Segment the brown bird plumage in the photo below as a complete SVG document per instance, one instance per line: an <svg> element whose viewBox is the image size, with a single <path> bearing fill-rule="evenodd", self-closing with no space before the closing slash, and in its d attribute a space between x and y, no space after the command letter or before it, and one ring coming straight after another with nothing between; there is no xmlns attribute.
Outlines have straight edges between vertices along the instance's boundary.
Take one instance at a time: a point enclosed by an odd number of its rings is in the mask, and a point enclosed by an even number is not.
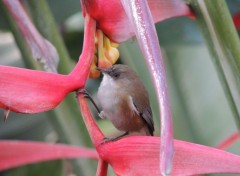
<svg viewBox="0 0 240 176"><path fill-rule="evenodd" d="M104 76L99 88L97 96L101 106L103 110L102 110L99 117L106 118L111 121L116 128L121 131L124 131L131 135L153 135L154 127L151 108L150 106L148 94L142 82L139 78L137 74L126 65L118 64L106 69L99 69L103 74Z"/></svg>

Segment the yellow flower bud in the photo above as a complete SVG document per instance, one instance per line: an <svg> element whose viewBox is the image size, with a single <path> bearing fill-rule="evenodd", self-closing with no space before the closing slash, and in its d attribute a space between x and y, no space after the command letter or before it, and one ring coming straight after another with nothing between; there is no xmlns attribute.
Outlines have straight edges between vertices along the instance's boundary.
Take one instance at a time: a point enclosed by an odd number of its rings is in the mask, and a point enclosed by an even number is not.
<svg viewBox="0 0 240 176"><path fill-rule="evenodd" d="M97 68L96 64L97 62L97 58L94 54L94 56L90 69L89 78L98 78L100 76L100 72L95 68Z"/></svg>
<svg viewBox="0 0 240 176"><path fill-rule="evenodd" d="M110 47L110 49L109 50L105 50L105 55L108 60L109 60L111 64L115 64L119 57L119 53L118 49L114 48L115 47Z"/></svg>
<svg viewBox="0 0 240 176"><path fill-rule="evenodd" d="M99 58L98 63L98 67L103 68L108 68L112 66L111 62L105 57L101 58Z"/></svg>

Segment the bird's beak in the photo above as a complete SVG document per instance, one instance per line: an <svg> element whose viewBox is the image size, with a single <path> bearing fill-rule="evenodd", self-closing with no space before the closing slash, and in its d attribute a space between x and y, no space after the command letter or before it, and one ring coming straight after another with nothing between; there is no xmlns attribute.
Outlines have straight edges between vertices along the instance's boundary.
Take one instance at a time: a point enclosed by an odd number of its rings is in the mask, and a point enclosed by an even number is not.
<svg viewBox="0 0 240 176"><path fill-rule="evenodd" d="M105 68L101 68L97 67L96 69L102 73L108 73L109 71L109 69Z"/></svg>

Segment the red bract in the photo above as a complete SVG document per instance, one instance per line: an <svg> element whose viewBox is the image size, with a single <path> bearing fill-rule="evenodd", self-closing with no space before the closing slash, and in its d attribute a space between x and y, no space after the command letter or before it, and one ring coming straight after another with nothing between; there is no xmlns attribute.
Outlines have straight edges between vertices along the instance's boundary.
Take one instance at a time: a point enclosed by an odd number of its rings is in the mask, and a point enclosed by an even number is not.
<svg viewBox="0 0 240 176"><path fill-rule="evenodd" d="M156 176L160 175L159 162L159 153L160 137L146 137L144 136L134 137L127 137L115 142L111 142L98 146L97 149L100 159L98 174L106 175L107 171L107 165L108 163L113 167L114 171L117 175L133 175L138 176L147 175ZM173 171L172 175L185 175L183 176L199 174L220 173L240 173L240 157L224 151L205 146L182 141L174 140L175 150L176 148L173 163ZM0 141L0 148L1 151L0 156L0 170L3 170L31 163L50 160L66 158L88 158L97 159L98 157L97 153L91 149L55 144L54 145L35 142L5 141Z"/></svg>
<svg viewBox="0 0 240 176"><path fill-rule="evenodd" d="M114 171L117 175L129 175L140 176L145 175L158 176L161 172L159 167L160 157L159 158L160 152L159 148L160 142L160 138L158 137L138 136L126 137L118 141L101 144L103 137L102 133L97 126L89 110L86 100L83 95L79 94L78 97L84 120L89 131L91 137L99 155L99 162L97 175L107 175L107 165L109 164L113 167ZM216 173L240 173L240 157L224 151L210 147L177 140L174 141L175 150L172 175L174 176L203 174ZM96 159L97 157L95 151L76 147L72 147L64 145L54 145L31 142L7 141L2 141L0 144L0 150L5 152L0 152L0 170L14 167L29 163L61 158L67 158L86 157Z"/></svg>
<svg viewBox="0 0 240 176"><path fill-rule="evenodd" d="M103 135L93 119L84 96L79 93L78 99L83 117L91 138L96 148L100 158L99 162L98 173L105 175L108 163L112 166L117 175L129 175L140 176L145 175L158 176L161 172L159 165L160 161L160 152L159 148L160 144L160 137L155 137L141 136L127 137L117 141L101 144L103 139ZM174 143L175 151L173 161L173 168L172 175L192 175L197 174L220 173L240 173L240 157L224 151L210 147L205 146L182 141L175 140Z"/></svg>
<svg viewBox="0 0 240 176"><path fill-rule="evenodd" d="M97 27L101 29L110 39L116 42L122 42L126 40L135 35L134 28L131 27L131 23L126 14L124 10L120 0L81 0L84 6L86 11L97 21ZM170 18L180 16L187 16L191 14L191 12L189 8L183 0L148 0L148 3L151 10L154 22L158 22Z"/></svg>
<svg viewBox="0 0 240 176"><path fill-rule="evenodd" d="M0 107L11 110L12 111L24 113L33 113L45 111L54 108L58 104L59 104L69 91L71 91L77 88L77 83L70 84L71 80L68 76L61 75L38 71L34 70L30 70L18 68L1 66L0 69L1 90L0 95Z"/></svg>
<svg viewBox="0 0 240 176"><path fill-rule="evenodd" d="M64 145L54 144L49 144L37 142L31 142L13 141L4 140L0 141L0 150L3 152L0 152L0 170L3 170L19 166L26 164L37 162L49 160L68 158L87 158L98 159L98 156L95 150L91 149L84 148Z"/></svg>
<svg viewBox="0 0 240 176"><path fill-rule="evenodd" d="M173 17L192 14L189 8L183 0L162 0L156 1L152 0L144 1L130 1L120 0L122 1L115 0L111 1L97 0L81 0L82 4L85 8L83 13L89 13L97 22L97 27L101 29L110 39L119 42L125 41L134 35L136 35L139 44L152 77L152 78L157 95L159 104L161 111L161 158L161 166L163 174L170 174L171 170L171 163L174 151L173 146L173 136L171 116L166 79L163 61L154 23L160 21Z"/></svg>
<svg viewBox="0 0 240 176"><path fill-rule="evenodd" d="M83 51L79 59L78 63L72 72L68 75L64 75L44 72L40 71L17 68L4 66L0 66L0 107L6 109L17 112L26 113L35 113L45 111L52 109L58 105L64 98L68 93L73 91L84 86L88 76L92 59L94 54L94 45L95 25L95 21L91 20L86 16L86 24Z"/></svg>
<svg viewBox="0 0 240 176"><path fill-rule="evenodd" d="M0 107L18 112L31 113L48 110L53 108L70 92L80 88L84 87L90 68L91 63L94 53L94 39L96 24L113 40L118 41L124 41L136 33L139 43L152 74L157 92L162 114L162 137L127 137L115 142L110 142L102 144L104 136L93 119L84 96L79 92L77 96L84 121L94 144L99 155L98 175L106 175L108 163L112 166L117 175L157 175L169 173L172 165L172 175L186 175L216 173L240 173L240 157L227 152L204 146L181 141L172 141L171 114L168 99L164 68L155 30L154 31L153 21L146 1L132 1L130 9L125 4L124 11L120 1L88 0L82 0L82 4L84 4L86 9L85 14L86 18L85 29L85 35L83 52L75 69L68 75L54 74L17 68L6 67L4 66L0 67ZM4 151L0 158L0 162L7 164L2 169L18 166L28 163L52 159L71 157L76 157L71 154L72 149L63 147L57 148L40 144L15 142L13 143L4 141L0 145L0 149ZM182 0L161 0L157 1L149 0L149 5L155 21L161 20L175 16L186 15L190 13L188 8ZM90 153L84 156L96 158L96 153ZM29 147L39 149L36 153L29 150ZM22 150L15 150L15 154L11 156L14 147ZM58 148L63 153L57 153L53 150ZM74 154L79 151L75 147ZM96 22L88 15L89 12ZM174 156L173 153L173 143L175 148ZM159 11L158 5L163 5ZM49 150L51 154L46 155ZM161 152L159 147L161 144ZM173 155L173 163L171 163Z"/></svg>
<svg viewBox="0 0 240 176"><path fill-rule="evenodd" d="M140 136L138 137L131 137L125 138L115 142L105 144L97 148L100 157L106 161L112 166L114 170L117 175L132 175L136 176L149 175L154 176L160 175L160 171L159 164L160 160L159 158L160 150L159 152L160 138L158 137L146 137ZM219 173L240 173L240 157L221 150L205 146L182 141L175 140L174 142L175 150L172 175L185 175L183 176L200 174Z"/></svg>

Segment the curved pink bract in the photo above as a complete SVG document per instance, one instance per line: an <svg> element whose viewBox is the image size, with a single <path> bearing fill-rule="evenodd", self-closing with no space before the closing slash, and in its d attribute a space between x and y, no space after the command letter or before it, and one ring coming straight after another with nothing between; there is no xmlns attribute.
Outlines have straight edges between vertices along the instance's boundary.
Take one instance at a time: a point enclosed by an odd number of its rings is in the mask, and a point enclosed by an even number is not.
<svg viewBox="0 0 240 176"><path fill-rule="evenodd" d="M97 27L101 29L110 39L116 42L122 42L127 40L135 35L134 30L124 10L120 0L81 0L85 6L86 10L97 22ZM169 18L181 16L188 16L192 13L189 8L183 0L147 0L152 13L153 18L155 23L165 20Z"/></svg>
<svg viewBox="0 0 240 176"><path fill-rule="evenodd" d="M85 33L83 51L81 55L77 64L74 69L69 75L65 75L57 74L34 70L12 67L4 66L0 66L0 108L8 109L15 112L26 113L34 113L46 111L52 109L58 105L65 97L69 93L80 88L84 87L87 80L94 52L94 45L95 25L95 21L88 16L87 15L86 20Z"/></svg>

